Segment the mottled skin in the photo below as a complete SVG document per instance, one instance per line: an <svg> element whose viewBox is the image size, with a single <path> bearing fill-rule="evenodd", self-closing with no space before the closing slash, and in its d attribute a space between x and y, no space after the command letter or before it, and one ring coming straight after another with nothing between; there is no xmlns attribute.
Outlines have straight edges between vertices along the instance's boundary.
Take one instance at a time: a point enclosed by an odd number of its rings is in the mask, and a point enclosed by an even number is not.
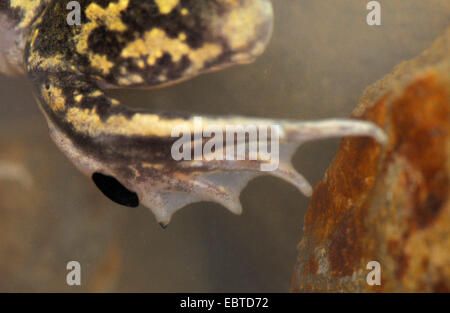
<svg viewBox="0 0 450 313"><path fill-rule="evenodd" d="M151 208L160 224L167 224L174 212L188 203L203 200L217 201L236 213L240 213L239 193L249 180L258 174L261 161L174 161L170 154L172 143L177 139L170 136L174 126L181 124L193 130L193 116L171 113L157 113L132 109L105 95L104 88L145 87L157 87L188 79L202 73L239 63L248 63L264 51L272 30L272 6L269 0L80 0L81 25L68 25L67 18L70 12L67 8L68 0L0 0L0 39L10 44L0 45L0 71L9 74L26 73L33 83L36 97L47 120L52 138L60 148L82 172L92 177L99 188L115 202L135 207L140 201ZM204 124L265 125L277 124L281 126L280 168L270 173L294 183L306 195L311 194L311 188L306 180L291 167L290 158L299 144L312 139L350 135L370 135L382 142L384 134L371 123L346 120L332 120L306 123L227 117L204 117Z"/></svg>

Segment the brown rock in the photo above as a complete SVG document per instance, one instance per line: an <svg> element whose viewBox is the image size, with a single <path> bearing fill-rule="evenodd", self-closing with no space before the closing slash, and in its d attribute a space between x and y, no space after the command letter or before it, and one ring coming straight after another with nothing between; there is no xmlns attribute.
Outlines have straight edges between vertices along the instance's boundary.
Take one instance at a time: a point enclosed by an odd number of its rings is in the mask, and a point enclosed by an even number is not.
<svg viewBox="0 0 450 313"><path fill-rule="evenodd" d="M393 72L371 86L365 91L358 107L353 113L354 117L370 120L384 128L389 137L389 144L384 148L367 138L347 138L342 141L339 151L324 178L316 187L305 218L304 236L298 247L298 258L290 289L295 292L324 291L352 292L367 291L421 292L450 291L450 203L449 199L450 153L450 28L427 50L421 55L396 67ZM365 268L371 260L381 263L381 286L368 286L366 276L371 271Z"/></svg>

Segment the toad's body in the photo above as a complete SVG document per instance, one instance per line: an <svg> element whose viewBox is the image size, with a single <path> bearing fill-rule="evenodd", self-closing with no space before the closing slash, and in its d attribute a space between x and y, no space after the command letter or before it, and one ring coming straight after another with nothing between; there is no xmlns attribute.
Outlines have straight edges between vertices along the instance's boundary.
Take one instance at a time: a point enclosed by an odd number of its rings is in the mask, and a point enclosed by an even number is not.
<svg viewBox="0 0 450 313"><path fill-rule="evenodd" d="M137 205L140 201L152 209L160 223L167 224L173 212L189 203L201 200L218 201L235 213L240 213L239 192L251 178L257 175L262 160L179 162L171 158L171 146L177 138L171 137L173 127L181 125L193 130L194 116L172 113L152 113L141 110L134 110L105 95L104 88L155 87L170 84L236 63L248 63L264 51L272 31L272 6L270 0L82 0L74 2L66 0L0 0L0 71L9 74L26 73L32 81L36 96L49 125L51 136L62 150L82 172L92 177L99 188L114 201L131 206ZM343 120L334 120L310 123L264 120L233 117L204 117L204 123L218 125L280 125L280 167L272 173L297 185L306 195L312 191L309 185L290 165L290 157L298 144L312 139L346 135L370 135L382 140L383 133L371 123ZM79 5L81 21L80 25L70 23Z"/></svg>

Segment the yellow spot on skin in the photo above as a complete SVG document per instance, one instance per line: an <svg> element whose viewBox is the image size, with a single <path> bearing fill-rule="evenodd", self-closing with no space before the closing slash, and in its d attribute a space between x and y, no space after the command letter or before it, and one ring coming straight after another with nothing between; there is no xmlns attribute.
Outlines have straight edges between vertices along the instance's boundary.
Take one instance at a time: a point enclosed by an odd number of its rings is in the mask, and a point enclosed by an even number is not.
<svg viewBox="0 0 450 313"><path fill-rule="evenodd" d="M104 9L96 3L92 3L86 8L85 13L87 18L92 22L100 24L104 24L109 30L122 32L126 30L126 26L121 20L121 11L127 8L130 0L121 0L117 3L111 2L106 9Z"/></svg>
<svg viewBox="0 0 450 313"><path fill-rule="evenodd" d="M184 34L183 32L179 34L178 39L182 41L185 41L187 37L185 33Z"/></svg>
<svg viewBox="0 0 450 313"><path fill-rule="evenodd" d="M56 112L64 111L66 107L65 104L65 99L63 95L63 93L61 89L56 87L52 84L49 84L47 89L45 85L44 84L41 88L41 95L46 104L48 104L51 109Z"/></svg>
<svg viewBox="0 0 450 313"><path fill-rule="evenodd" d="M39 28L36 28L33 32L31 42L31 46L34 46L36 39L39 33Z"/></svg>
<svg viewBox="0 0 450 313"><path fill-rule="evenodd" d="M94 109L82 109L74 107L69 109L65 117L67 122L71 123L77 131L87 134L91 136L96 136L104 134L127 135L145 135L166 136L171 134L172 128L181 123L188 123L185 119L164 120L159 116L155 114L135 114L130 120L121 115L116 115L110 116L104 123Z"/></svg>
<svg viewBox="0 0 450 313"><path fill-rule="evenodd" d="M158 169L162 169L163 167L163 165L161 164L144 163L143 163L141 164L142 168Z"/></svg>
<svg viewBox="0 0 450 313"><path fill-rule="evenodd" d="M92 66L100 70L105 74L108 74L110 70L114 65L112 62L108 61L107 57L105 55L93 54L90 56L91 64Z"/></svg>
<svg viewBox="0 0 450 313"><path fill-rule="evenodd" d="M85 13L89 21L82 26L79 34L74 39L77 44L76 48L78 53L84 55L88 55L92 65L106 75L114 65L112 62L108 61L106 56L104 55L95 54L89 51L88 46L88 40L89 36L93 30L102 25L105 25L108 30L122 32L127 29L126 25L121 20L121 12L128 7L129 0L120 0L116 3L112 1L105 9L93 2L86 8Z"/></svg>
<svg viewBox="0 0 450 313"><path fill-rule="evenodd" d="M169 119L164 118L156 114L146 113L136 113L130 118L120 115L112 115L106 121L102 121L95 109L82 109L75 107L71 107L67 112L65 117L66 121L72 124L76 131L91 136L109 135L140 136L149 136L170 137L175 128L187 130L192 133L196 128L195 117L188 119L179 118ZM214 119L202 118L203 125L213 124L223 129L230 125L241 125L252 120L235 117L237 118L220 118ZM266 124L261 124L261 120L255 119L254 123L259 123L262 125L272 125L273 121L267 121ZM175 134L176 136L181 134Z"/></svg>
<svg viewBox="0 0 450 313"><path fill-rule="evenodd" d="M43 57L37 52L33 50L30 54L28 58L28 62L27 67L30 68L34 68L38 67L43 70L54 69L64 70L68 68L68 64L65 62L63 56L60 54L55 55L50 57Z"/></svg>
<svg viewBox="0 0 450 313"><path fill-rule="evenodd" d="M189 54L189 58L193 64L193 69L191 68L190 70L199 70L204 67L204 64L208 61L214 60L217 57L222 53L222 49L220 45L217 44L207 43L200 48L196 50L192 50Z"/></svg>
<svg viewBox="0 0 450 313"><path fill-rule="evenodd" d="M160 74L158 77L158 81L162 82L167 80L167 76L164 74Z"/></svg>
<svg viewBox="0 0 450 313"><path fill-rule="evenodd" d="M78 95L74 97L76 102L81 102L83 98L83 95Z"/></svg>
<svg viewBox="0 0 450 313"><path fill-rule="evenodd" d="M151 55L147 58L147 64L151 66L154 66L156 63L157 59L161 58L163 55L162 51L160 50L158 51L156 51Z"/></svg>
<svg viewBox="0 0 450 313"><path fill-rule="evenodd" d="M177 39L172 39L166 36L166 33L162 30L158 28L155 28L150 31L146 32L143 39L137 39L126 46L122 51L121 56L125 58L138 58L142 56L148 55L147 62L150 65L154 65L157 59L163 55L163 52L167 52L171 55L174 62L178 62L184 54L188 53L189 49L187 45L183 44Z"/></svg>
<svg viewBox="0 0 450 313"><path fill-rule="evenodd" d="M131 74L131 75L124 77L119 78L119 84L122 85L127 86L125 85L139 84L144 82L143 78L140 75L136 74Z"/></svg>
<svg viewBox="0 0 450 313"><path fill-rule="evenodd" d="M178 5L179 1L180 0L155 0L155 1L158 6L159 10L161 14L168 14Z"/></svg>
<svg viewBox="0 0 450 313"><path fill-rule="evenodd" d="M22 20L18 26L20 28L24 28L28 27L35 17L38 12L38 10L43 1L41 0L30 0L26 1L20 0L11 0L9 5L13 8L19 9L23 12L24 16Z"/></svg>
<svg viewBox="0 0 450 313"><path fill-rule="evenodd" d="M237 56L234 61L240 63L247 63L252 61L255 57L263 52L268 38L271 34L271 25L273 17L272 4L268 1L261 1L245 0L241 1L231 0L221 0L228 6L226 15L213 21L215 24L213 28L218 30L224 38L226 38L230 47L234 51L244 51ZM266 28L267 33L260 33L261 27ZM253 44L255 46L249 51L249 44Z"/></svg>
<svg viewBox="0 0 450 313"><path fill-rule="evenodd" d="M138 74L134 74L130 76L129 79L134 83L142 83L144 82L143 78L139 75Z"/></svg>
<svg viewBox="0 0 450 313"><path fill-rule="evenodd" d="M103 93L99 90L97 90L92 92L88 95L91 97L98 97L103 95Z"/></svg>
<svg viewBox="0 0 450 313"><path fill-rule="evenodd" d="M138 60L137 63L138 67L142 69L145 67L145 62L142 60Z"/></svg>
<svg viewBox="0 0 450 313"><path fill-rule="evenodd" d="M193 50L182 40L186 35L181 34L178 38L173 39L167 36L164 30L157 28L155 28L145 33L143 39L137 39L126 46L122 51L121 56L125 58L135 58L135 59L147 56L147 64L151 66L155 65L157 60L166 52L170 55L173 62L179 62L183 56L188 56L192 64L187 74L194 74L202 68L206 62L219 56L222 51L221 45L209 43L198 49Z"/></svg>
<svg viewBox="0 0 450 313"><path fill-rule="evenodd" d="M185 15L189 14L189 10L185 8L184 7L181 11L181 13L183 16L187 16Z"/></svg>

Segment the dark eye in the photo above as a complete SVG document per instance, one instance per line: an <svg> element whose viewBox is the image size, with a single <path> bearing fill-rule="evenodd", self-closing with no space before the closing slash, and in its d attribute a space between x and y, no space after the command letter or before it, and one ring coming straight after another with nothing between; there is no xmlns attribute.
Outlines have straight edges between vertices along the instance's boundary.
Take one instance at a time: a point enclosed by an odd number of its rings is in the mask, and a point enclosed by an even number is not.
<svg viewBox="0 0 450 313"><path fill-rule="evenodd" d="M102 173L94 173L92 176L93 181L103 194L111 200L121 205L132 207L137 207L139 204L139 199L136 193L129 190L122 185L118 180L113 177L101 174Z"/></svg>

